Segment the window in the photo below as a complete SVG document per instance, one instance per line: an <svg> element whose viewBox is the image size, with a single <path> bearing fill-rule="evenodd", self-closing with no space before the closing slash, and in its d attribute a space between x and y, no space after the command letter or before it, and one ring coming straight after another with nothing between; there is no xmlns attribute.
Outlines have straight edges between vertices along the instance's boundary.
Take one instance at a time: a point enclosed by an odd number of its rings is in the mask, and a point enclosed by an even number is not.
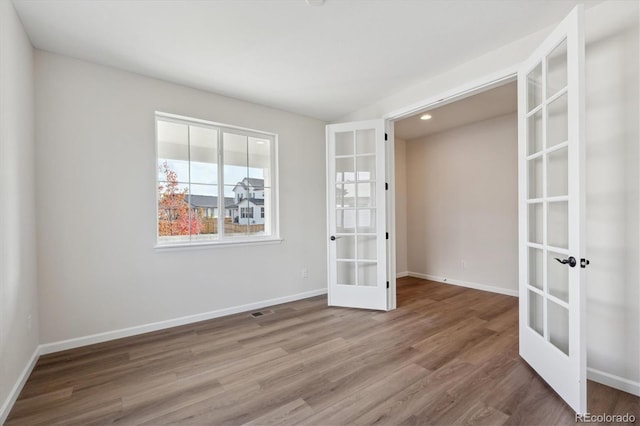
<svg viewBox="0 0 640 426"><path fill-rule="evenodd" d="M276 152L277 135L156 112L157 180L157 246L248 242L278 239ZM261 205L260 219L254 219L254 204ZM225 215L216 215L217 210Z"/></svg>

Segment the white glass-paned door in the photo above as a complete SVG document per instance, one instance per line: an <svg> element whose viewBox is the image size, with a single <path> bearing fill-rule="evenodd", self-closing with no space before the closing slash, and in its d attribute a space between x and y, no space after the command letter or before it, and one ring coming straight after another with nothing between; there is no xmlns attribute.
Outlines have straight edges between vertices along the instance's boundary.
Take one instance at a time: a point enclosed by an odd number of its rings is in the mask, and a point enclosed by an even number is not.
<svg viewBox="0 0 640 426"><path fill-rule="evenodd" d="M383 310L387 310L386 265L385 192L385 167L384 120L362 122L327 125L328 243L329 258L328 273L329 305Z"/></svg>
<svg viewBox="0 0 640 426"><path fill-rule="evenodd" d="M584 42L582 26L582 9L579 5L567 17L524 64L518 74L519 126L519 233L520 267L519 289L520 303L520 354L561 397L578 413L586 413L586 371L584 266L580 260L585 256L584 223Z"/></svg>

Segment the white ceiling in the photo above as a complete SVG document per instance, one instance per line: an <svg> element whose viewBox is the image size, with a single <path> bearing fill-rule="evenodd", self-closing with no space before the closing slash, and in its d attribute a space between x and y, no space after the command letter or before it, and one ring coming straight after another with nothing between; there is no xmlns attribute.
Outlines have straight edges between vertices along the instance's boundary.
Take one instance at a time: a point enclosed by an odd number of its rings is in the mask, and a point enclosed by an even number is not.
<svg viewBox="0 0 640 426"><path fill-rule="evenodd" d="M429 120L421 120L420 117L423 113L397 121L394 125L394 133L397 138L408 140L424 137L457 127L515 112L517 111L517 82L513 82L427 111L433 117Z"/></svg>
<svg viewBox="0 0 640 426"><path fill-rule="evenodd" d="M308 6L304 0L219 0L213 1L173 0L12 0L34 46L46 50L325 120L332 121L427 78L533 32L559 22L579 0L327 0L322 6ZM587 0L589 6L601 0Z"/></svg>

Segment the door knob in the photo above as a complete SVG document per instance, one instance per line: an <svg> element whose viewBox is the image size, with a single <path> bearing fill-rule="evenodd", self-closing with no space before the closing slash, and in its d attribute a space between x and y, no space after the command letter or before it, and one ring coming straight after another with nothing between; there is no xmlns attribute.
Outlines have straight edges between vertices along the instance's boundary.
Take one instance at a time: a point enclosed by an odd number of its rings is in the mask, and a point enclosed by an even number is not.
<svg viewBox="0 0 640 426"><path fill-rule="evenodd" d="M577 261L576 260L573 256L568 257L570 258L564 259L555 258L559 263L563 264L567 264L571 267L575 267L577 265Z"/></svg>
<svg viewBox="0 0 640 426"><path fill-rule="evenodd" d="M336 239L336 237L334 236L330 236L330 240L333 241L337 240Z"/></svg>

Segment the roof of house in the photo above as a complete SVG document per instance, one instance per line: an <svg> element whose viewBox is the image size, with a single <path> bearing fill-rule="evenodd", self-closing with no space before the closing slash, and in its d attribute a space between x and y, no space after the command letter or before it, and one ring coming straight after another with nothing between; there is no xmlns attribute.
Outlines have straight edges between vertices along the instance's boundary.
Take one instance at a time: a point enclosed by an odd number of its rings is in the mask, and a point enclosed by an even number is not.
<svg viewBox="0 0 640 426"><path fill-rule="evenodd" d="M249 187L260 188L264 187L264 179L253 178L245 177L244 179L236 184L233 189L235 190L238 186L240 186L244 189L249 189Z"/></svg>
<svg viewBox="0 0 640 426"><path fill-rule="evenodd" d="M196 195L192 194L190 197L185 193L185 200L190 203L190 206L196 208L218 208L218 196ZM234 199L231 197L225 197L224 202L225 207L232 207L234 203Z"/></svg>

